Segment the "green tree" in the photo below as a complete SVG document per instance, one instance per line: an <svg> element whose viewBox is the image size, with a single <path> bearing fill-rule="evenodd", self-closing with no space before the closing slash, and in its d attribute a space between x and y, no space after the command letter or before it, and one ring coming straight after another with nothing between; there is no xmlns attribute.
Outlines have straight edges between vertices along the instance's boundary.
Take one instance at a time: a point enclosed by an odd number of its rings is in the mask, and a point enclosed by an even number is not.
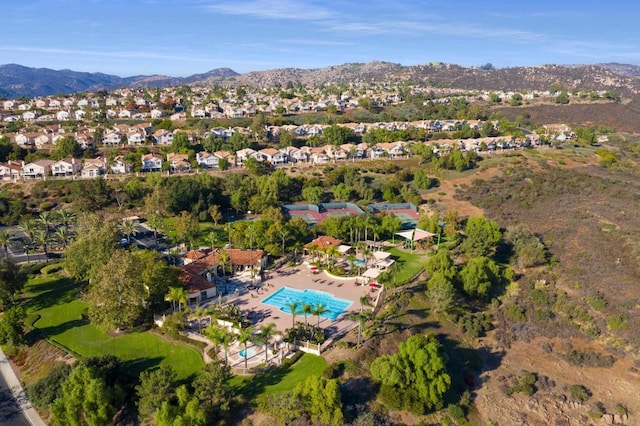
<svg viewBox="0 0 640 426"><path fill-rule="evenodd" d="M555 101L556 103L561 104L569 104L570 100L569 99L568 93L566 91L562 91L556 96Z"/></svg>
<svg viewBox="0 0 640 426"><path fill-rule="evenodd" d="M493 254L496 248L502 240L502 234L498 225L495 221L492 221L483 216L476 216L468 219L465 231L466 237L462 245L463 250L472 257L487 256Z"/></svg>
<svg viewBox="0 0 640 426"><path fill-rule="evenodd" d="M131 244L131 237L136 235L138 232L138 226L134 220L128 219L124 219L119 222L118 227L122 235L126 238L129 245Z"/></svg>
<svg viewBox="0 0 640 426"><path fill-rule="evenodd" d="M188 242L190 246L197 233L199 229L198 222L196 218L193 214L186 211L182 211L177 219L176 218L175 225L176 235L179 241L184 242Z"/></svg>
<svg viewBox="0 0 640 426"><path fill-rule="evenodd" d="M174 385L177 375L172 366L163 364L158 369L143 371L140 375L140 383L136 388L136 392L138 396L138 412L142 418L147 418L162 406L163 401L169 400L175 396Z"/></svg>
<svg viewBox="0 0 640 426"><path fill-rule="evenodd" d="M77 230L77 239L67 247L63 263L66 271L73 277L80 280L87 280L93 276L101 267L107 263L117 249L117 245L119 232L116 219L106 219L97 215L85 215L79 219Z"/></svg>
<svg viewBox="0 0 640 426"><path fill-rule="evenodd" d="M178 153L186 153L190 148L191 150L191 145L188 136L185 132L175 132L174 137L171 144L171 152Z"/></svg>
<svg viewBox="0 0 640 426"><path fill-rule="evenodd" d="M309 417L312 423L338 426L343 424L342 404L339 386L337 380L333 379L326 379L315 376L310 376L303 382L298 384L294 389L293 396L301 402L304 411Z"/></svg>
<svg viewBox="0 0 640 426"><path fill-rule="evenodd" d="M244 357L245 369L247 369L248 358L247 353L247 344L253 341L254 337L253 333L254 329L250 326L245 328L240 328L238 334L237 339L239 343L243 346L245 356Z"/></svg>
<svg viewBox="0 0 640 426"><path fill-rule="evenodd" d="M63 426L70 425L86 425L95 426L111 424L113 418L122 402L122 392L118 387L110 388L96 369L80 364L73 369L67 379L63 384L60 396L55 400L51 407L51 411L54 420L54 424Z"/></svg>
<svg viewBox="0 0 640 426"><path fill-rule="evenodd" d="M477 257L470 260L460 272L460 279L462 283L464 292L471 296L484 298L490 295L491 286L498 284L501 276L499 266L493 261L486 257Z"/></svg>
<svg viewBox="0 0 640 426"><path fill-rule="evenodd" d="M154 418L156 426L204 426L208 423L206 414L201 407L201 404L197 397L191 395L185 385L181 385L176 390L176 400L164 401L160 409L156 411Z"/></svg>
<svg viewBox="0 0 640 426"><path fill-rule="evenodd" d="M23 308L19 306L14 306L7 310L0 318L0 344L14 346L22 345L25 341L25 327L24 322L26 318L26 314Z"/></svg>
<svg viewBox="0 0 640 426"><path fill-rule="evenodd" d="M208 415L210 422L219 421L229 412L233 395L230 381L232 377L230 367L220 361L215 361L206 365L193 382L194 396L198 398Z"/></svg>
<svg viewBox="0 0 640 426"><path fill-rule="evenodd" d="M434 336L413 335L404 342L400 344L398 353L391 355L384 355L377 358L373 361L370 367L372 378L381 384L380 395L383 402L393 409L403 409L422 414L429 410L437 410L442 408L444 401L443 397L451 385L451 379L446 370L446 356L441 345Z"/></svg>
<svg viewBox="0 0 640 426"><path fill-rule="evenodd" d="M73 136L67 136L60 139L56 142L54 156L57 159L63 159L68 157L79 158L82 154L82 150L79 144Z"/></svg>
<svg viewBox="0 0 640 426"><path fill-rule="evenodd" d="M290 312L292 316L292 327L296 328L295 327L295 317L297 313L297 310L300 305L300 303L298 302L293 302L288 305L288 307Z"/></svg>
<svg viewBox="0 0 640 426"><path fill-rule="evenodd" d="M186 290L182 287L169 287L168 292L165 299L172 303L174 313L176 310L176 303L178 303L178 310L182 310L182 304L186 305L187 301L188 294Z"/></svg>
<svg viewBox="0 0 640 426"><path fill-rule="evenodd" d="M103 267L99 269L91 283L87 296L88 309L90 321L105 330L122 329L128 329L140 320L145 309L145 303L148 297L148 292L139 278L142 271L134 255L124 250L117 250Z"/></svg>
<svg viewBox="0 0 640 426"><path fill-rule="evenodd" d="M63 364L59 364L45 376L39 379L38 381L27 386L25 390L30 402L36 407L43 409L48 408L60 394L62 389L62 385L68 377L72 369L71 365L64 363Z"/></svg>
<svg viewBox="0 0 640 426"><path fill-rule="evenodd" d="M455 288L451 278L447 277L442 271L436 271L427 282L427 294L432 304L432 308L434 312L441 312L446 313L453 307L455 300Z"/></svg>
<svg viewBox="0 0 640 426"><path fill-rule="evenodd" d="M302 195L303 199L313 204L321 203L323 200L324 192L324 188L320 186L307 186L302 189Z"/></svg>
<svg viewBox="0 0 640 426"><path fill-rule="evenodd" d="M331 125L322 130L322 136L327 143L338 146L345 143L354 136L353 131L347 127L340 126L336 125Z"/></svg>
<svg viewBox="0 0 640 426"><path fill-rule="evenodd" d="M214 223L214 227L218 228L218 223L222 218L222 213L219 205L214 204L209 207L209 214L211 218Z"/></svg>
<svg viewBox="0 0 640 426"><path fill-rule="evenodd" d="M439 249L436 253L428 258L424 268L428 274L432 275L438 272L442 273L448 280L452 280L457 276L457 271L452 257L448 249Z"/></svg>
<svg viewBox="0 0 640 426"><path fill-rule="evenodd" d="M9 258L0 259L0 310L4 310L14 304L16 295L20 293L27 281L27 275L20 269L19 265Z"/></svg>

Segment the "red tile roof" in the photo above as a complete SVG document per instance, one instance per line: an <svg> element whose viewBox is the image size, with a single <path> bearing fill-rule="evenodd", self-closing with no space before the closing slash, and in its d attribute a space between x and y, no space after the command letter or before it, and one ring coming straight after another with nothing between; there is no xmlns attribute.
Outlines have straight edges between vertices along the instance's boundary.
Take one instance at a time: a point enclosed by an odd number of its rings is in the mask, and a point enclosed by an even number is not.
<svg viewBox="0 0 640 426"><path fill-rule="evenodd" d="M322 250L326 250L330 247L338 247L343 241L329 236L320 236L303 247L308 249L314 246Z"/></svg>

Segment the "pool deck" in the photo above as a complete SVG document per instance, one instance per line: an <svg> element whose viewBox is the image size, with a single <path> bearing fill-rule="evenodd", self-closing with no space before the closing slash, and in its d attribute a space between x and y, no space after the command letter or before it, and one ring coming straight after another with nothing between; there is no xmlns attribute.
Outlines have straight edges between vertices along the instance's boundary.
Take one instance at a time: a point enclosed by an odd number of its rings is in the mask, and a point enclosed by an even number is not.
<svg viewBox="0 0 640 426"><path fill-rule="evenodd" d="M277 330L282 332L292 326L292 315L288 312L282 312L276 307L262 303L262 301L284 286L299 289L312 289L330 293L336 297L352 301L351 305L335 320L320 317L320 326L329 331L330 337L336 334L344 333L356 326L356 322L346 319L350 314L360 312L361 308L360 299L363 295L375 296L375 291L367 286L356 285L356 278L334 278L324 272L314 273L310 270L307 264L303 263L295 267L283 267L277 272L271 271L270 277L258 285L256 290L249 291L230 300L245 312L252 312L251 318L255 327L272 322L276 324ZM310 323L316 324L318 320L316 316L310 314L307 318ZM296 322L304 322L304 316L300 314L296 316ZM362 277L358 282L362 283Z"/></svg>

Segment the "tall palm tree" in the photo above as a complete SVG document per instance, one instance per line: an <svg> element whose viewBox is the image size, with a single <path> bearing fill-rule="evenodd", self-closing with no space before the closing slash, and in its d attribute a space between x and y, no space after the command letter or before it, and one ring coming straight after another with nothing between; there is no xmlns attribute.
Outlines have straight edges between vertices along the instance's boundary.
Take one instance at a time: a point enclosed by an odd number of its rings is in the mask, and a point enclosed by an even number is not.
<svg viewBox="0 0 640 426"><path fill-rule="evenodd" d="M66 209L61 209L55 211L57 217L55 218L57 222L64 227L68 229L71 225L75 223L77 218L75 214L72 210Z"/></svg>
<svg viewBox="0 0 640 426"><path fill-rule="evenodd" d="M219 325L211 323L204 331L204 333L216 346L221 345L225 352L225 364L228 364L228 351L231 345L235 339L235 334L230 332L226 329L219 326Z"/></svg>
<svg viewBox="0 0 640 426"><path fill-rule="evenodd" d="M248 365L247 363L248 359L247 354L247 344L253 341L254 338L253 333L253 328L254 327L250 326L245 328L240 328L237 337L238 342L243 345L244 353L245 368L246 370Z"/></svg>
<svg viewBox="0 0 640 426"><path fill-rule="evenodd" d="M128 219L124 219L119 222L118 226L120 231L126 238L129 245L131 244L131 236L137 234L139 229L137 224L132 220Z"/></svg>
<svg viewBox="0 0 640 426"><path fill-rule="evenodd" d="M276 325L273 323L269 323L260 327L259 331L260 333L261 339L265 346L265 363L268 363L268 356L269 342L271 338L276 332Z"/></svg>
<svg viewBox="0 0 640 426"><path fill-rule="evenodd" d="M306 303L302 303L302 312L305 317L305 325L308 325L308 321L307 318L310 313L312 313L313 307L313 305L311 304Z"/></svg>
<svg viewBox="0 0 640 426"><path fill-rule="evenodd" d="M149 227L153 230L154 235L154 239L156 246L158 243L158 230L162 227L163 223L161 217L157 214L153 214L146 222Z"/></svg>
<svg viewBox="0 0 640 426"><path fill-rule="evenodd" d="M317 318L317 328L319 329L320 318L323 314L328 312L328 310L324 304L316 304L312 312L312 314L316 316Z"/></svg>
<svg viewBox="0 0 640 426"><path fill-rule="evenodd" d="M178 309L181 310L182 308L182 303L186 304L187 302L188 292L182 287L170 287L167 295L166 296L166 300L172 302L173 312L177 311L176 310L176 301L178 304Z"/></svg>
<svg viewBox="0 0 640 426"><path fill-rule="evenodd" d="M0 246L1 244L4 250L5 258L8 258L8 246L9 242L13 239L11 235L7 232L3 230L1 231L0 232Z"/></svg>
<svg viewBox="0 0 640 426"><path fill-rule="evenodd" d="M69 228L65 227L58 227L55 231L54 236L58 242L62 244L64 249L65 248L66 248L69 243L70 242L73 235Z"/></svg>
<svg viewBox="0 0 640 426"><path fill-rule="evenodd" d="M33 236L34 232L38 227L36 222L32 219L24 219L26 220L21 221L19 225L18 224L18 229L22 231L30 240L33 240Z"/></svg>
<svg viewBox="0 0 640 426"><path fill-rule="evenodd" d="M225 250L221 250L216 253L216 257L218 262L218 264L222 266L222 273L223 277L226 274L227 270L227 266L230 265L230 257L229 253Z"/></svg>
<svg viewBox="0 0 640 426"><path fill-rule="evenodd" d="M45 255L46 260L48 261L48 251L49 235L46 229L36 229L33 234L33 242L37 247L41 247Z"/></svg>
<svg viewBox="0 0 640 426"><path fill-rule="evenodd" d="M213 231L212 231L207 234L207 240L210 244L210 245L212 252L215 248L215 244L217 241L217 236L215 232Z"/></svg>
<svg viewBox="0 0 640 426"><path fill-rule="evenodd" d="M206 314L205 308L198 306L195 310L194 315L198 323L198 332L200 333L202 332L201 323L202 319Z"/></svg>
<svg viewBox="0 0 640 426"><path fill-rule="evenodd" d="M292 316L292 327L295 328L295 317L297 312L296 312L300 304L299 302L293 302L288 305L290 312Z"/></svg>
<svg viewBox="0 0 640 426"><path fill-rule="evenodd" d="M48 211L43 211L39 216L37 219L38 224L48 233L49 233L50 229L54 224L54 215L52 212Z"/></svg>

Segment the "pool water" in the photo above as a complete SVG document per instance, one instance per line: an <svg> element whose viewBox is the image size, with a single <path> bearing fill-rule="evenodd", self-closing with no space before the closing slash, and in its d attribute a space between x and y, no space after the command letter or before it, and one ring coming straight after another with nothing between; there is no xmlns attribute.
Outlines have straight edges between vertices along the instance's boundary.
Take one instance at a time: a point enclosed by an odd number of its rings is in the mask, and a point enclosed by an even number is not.
<svg viewBox="0 0 640 426"><path fill-rule="evenodd" d="M276 307L283 313L291 314L290 305L295 302L299 303L296 313L296 315L302 315L302 304L311 304L314 308L320 304L324 305L326 312L320 315L321 317L334 320L348 308L353 302L343 299L337 298L330 293L309 289L301 290L287 287L283 287L262 301L262 303Z"/></svg>
<svg viewBox="0 0 640 426"><path fill-rule="evenodd" d="M250 358L256 355L254 348L248 348L245 354L244 349L239 351L239 355L243 358Z"/></svg>
<svg viewBox="0 0 640 426"><path fill-rule="evenodd" d="M359 267L365 266L366 262L364 259L357 259L353 261L353 264L356 266L361 266Z"/></svg>

